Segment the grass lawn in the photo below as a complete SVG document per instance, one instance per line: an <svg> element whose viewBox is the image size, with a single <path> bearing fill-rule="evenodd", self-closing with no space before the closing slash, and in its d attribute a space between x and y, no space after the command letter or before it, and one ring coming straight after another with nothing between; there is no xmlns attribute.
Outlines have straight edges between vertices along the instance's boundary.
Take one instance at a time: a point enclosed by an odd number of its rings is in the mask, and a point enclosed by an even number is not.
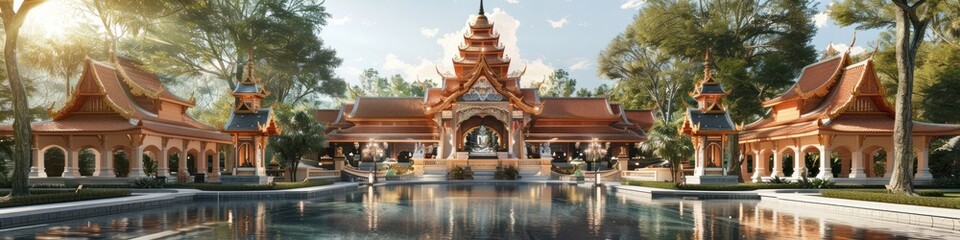
<svg viewBox="0 0 960 240"><path fill-rule="evenodd" d="M30 191L31 195L12 197L8 197L9 191L0 191L0 204L0 208L23 206L54 203L89 200L109 198L130 196L130 191L125 189L83 189L78 193L73 190L57 190L35 189Z"/></svg>
<svg viewBox="0 0 960 240"><path fill-rule="evenodd" d="M960 193L944 193L937 191L915 191L920 196L908 196L891 194L881 190L826 190L821 192L822 196L825 197L854 200L879 202L910 205L932 207L960 209Z"/></svg>

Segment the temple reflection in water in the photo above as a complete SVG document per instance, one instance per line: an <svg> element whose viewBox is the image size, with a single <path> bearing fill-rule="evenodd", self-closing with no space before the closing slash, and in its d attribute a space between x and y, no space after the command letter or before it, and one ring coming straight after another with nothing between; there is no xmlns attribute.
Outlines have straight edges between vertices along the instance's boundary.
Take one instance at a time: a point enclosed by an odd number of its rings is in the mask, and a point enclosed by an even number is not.
<svg viewBox="0 0 960 240"><path fill-rule="evenodd" d="M644 196L629 196L607 193L605 189L572 185L530 184L491 184L474 185L463 184L394 186L362 188L353 193L301 201L267 201L201 202L150 211L61 223L0 233L0 238L14 237L49 238L128 238L143 236L162 238L179 237L212 239L339 238L469 238L476 237L499 238L539 238L594 239L598 238L621 239L651 238L656 239L771 239L845 238L850 239L890 238L902 235L931 238L960 237L957 232L946 232L909 225L850 219L802 208L785 208L774 200L755 201L697 200L654 200Z"/></svg>

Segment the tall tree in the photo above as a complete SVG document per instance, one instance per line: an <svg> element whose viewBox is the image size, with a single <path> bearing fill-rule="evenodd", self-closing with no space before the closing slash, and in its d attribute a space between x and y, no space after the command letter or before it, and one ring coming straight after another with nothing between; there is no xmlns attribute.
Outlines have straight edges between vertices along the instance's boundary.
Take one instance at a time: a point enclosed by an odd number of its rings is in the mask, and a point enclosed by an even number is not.
<svg viewBox="0 0 960 240"><path fill-rule="evenodd" d="M617 85L621 92L615 97L629 108L639 108L643 107L655 109L657 118L664 122L672 122L674 114L683 104L681 97L691 89L693 81L691 76L695 75L697 65L686 61L681 57L668 53L657 47L645 37L643 33L635 31L636 27L632 26L627 28L626 32L615 37L604 51L600 54L598 72L602 77L618 81ZM644 23L634 21L634 25Z"/></svg>
<svg viewBox="0 0 960 240"><path fill-rule="evenodd" d="M647 134L648 140L644 142L639 146L641 150L651 152L655 155L670 162L672 178L675 182L680 182L679 175L680 165L689 160L693 156L694 152L690 137L683 134L679 131L680 119L678 115L673 122L665 122L657 119Z"/></svg>
<svg viewBox="0 0 960 240"><path fill-rule="evenodd" d="M178 10L169 17L154 21L145 27L145 33L138 35L140 44L129 47L139 51L131 52L150 66L172 74L192 76L209 75L224 82L232 89L236 85L248 52L252 50L260 63L260 76L268 89L273 93L268 100L286 102L309 100L318 95L340 97L346 87L342 79L336 77L333 70L342 63L333 49L327 48L317 34L330 16L321 2L310 0L211 0L194 1L178 0L173 2Z"/></svg>
<svg viewBox="0 0 960 240"><path fill-rule="evenodd" d="M572 97L576 89L577 80L570 77L568 72L562 69L557 69L545 78L542 82L538 83L538 89L540 92L540 96L545 97Z"/></svg>
<svg viewBox="0 0 960 240"><path fill-rule="evenodd" d="M351 86L347 88L345 94L350 99L355 99L362 96L381 97L420 97L425 96L425 90L436 86L431 79L423 80L418 80L411 82L407 82L399 73L389 77L382 77L379 72L371 67L363 71L359 76L360 85Z"/></svg>
<svg viewBox="0 0 960 240"><path fill-rule="evenodd" d="M271 137L269 146L274 150L274 152L288 169L290 171L291 181L296 181L297 177L297 169L302 158L308 154L321 152L325 144L324 125L317 123L311 114L304 111L300 111L295 113L281 114L278 115L279 124L285 129L280 136Z"/></svg>
<svg viewBox="0 0 960 240"><path fill-rule="evenodd" d="M604 58L614 59L621 54L639 53L643 51L653 51L651 56L658 54L695 65L702 60L703 53L708 47L717 51L711 53L717 64L717 77L722 79L726 88L734 90L727 97L733 119L738 122L756 120L764 114L760 101L774 96L791 85L801 69L815 59L816 52L810 42L815 32L811 19L814 13L811 0L782 1L778 0L649 0L640 10L634 21L620 37L614 39L599 61L601 74L614 73L613 69L620 68L637 71L643 62L637 61L604 62ZM651 98L648 93L639 92L645 89L629 88L618 84L619 94L638 94L631 99ZM691 74L686 76L687 81L695 81L695 77ZM635 46L635 48L614 47L616 45ZM682 68L673 68L673 71L683 72ZM622 43L618 41L634 41L638 43ZM653 105L648 102L638 101L644 105ZM680 93L677 98L688 99Z"/></svg>
<svg viewBox="0 0 960 240"><path fill-rule="evenodd" d="M871 0L845 0L831 9L838 12L830 14L841 26L856 25L860 28L892 28L896 33L895 41L897 73L898 80L895 106L896 112L893 132L894 148L894 157L893 170L890 181L887 187L891 192L899 194L914 195L913 186L913 143L912 139L913 113L912 95L914 90L914 77L918 52L924 40L926 32L932 20L937 19L942 19L945 12L937 6L940 1L913 0L891 0L890 4L885 1Z"/></svg>
<svg viewBox="0 0 960 240"><path fill-rule="evenodd" d="M31 131L31 119L28 106L27 93L19 71L17 51L20 29L31 9L44 2L43 0L24 0L18 8L14 8L14 0L2 0L0 4L0 18L3 24L4 34L4 60L7 78L11 91L14 114L13 128L15 141L13 153L14 165L10 196L29 195L27 180L31 163L33 137Z"/></svg>

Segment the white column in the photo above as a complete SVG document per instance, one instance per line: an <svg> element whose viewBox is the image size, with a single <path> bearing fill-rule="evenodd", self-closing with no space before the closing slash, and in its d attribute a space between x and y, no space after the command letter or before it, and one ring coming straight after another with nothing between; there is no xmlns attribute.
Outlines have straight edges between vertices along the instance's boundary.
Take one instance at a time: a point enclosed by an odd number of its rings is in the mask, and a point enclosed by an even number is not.
<svg viewBox="0 0 960 240"><path fill-rule="evenodd" d="M832 171L832 166L831 168L832 161L831 157L832 153L828 150L826 146L820 146L818 148L820 151L820 157L819 155L820 161L819 172L816 177L821 179L828 180L833 178Z"/></svg>
<svg viewBox="0 0 960 240"><path fill-rule="evenodd" d="M209 179L211 179L211 181L219 182L221 172L220 171L220 157L218 152L215 152L215 154L213 158L213 169L208 178ZM220 145L218 144L216 148L216 149L220 150Z"/></svg>
<svg viewBox="0 0 960 240"><path fill-rule="evenodd" d="M705 173L704 165L705 157L705 153L706 139L702 138L699 142L700 143L696 148L695 167L694 176L703 176Z"/></svg>
<svg viewBox="0 0 960 240"><path fill-rule="evenodd" d="M866 175L864 171L863 157L864 153L862 148L858 148L852 153L851 160L851 171L848 177L851 178L866 178Z"/></svg>
<svg viewBox="0 0 960 240"><path fill-rule="evenodd" d="M805 161L800 147L794 149L794 158L793 156L794 164L794 171L792 177L797 178L802 178L806 169L805 165Z"/></svg>
<svg viewBox="0 0 960 240"><path fill-rule="evenodd" d="M133 178L147 177L148 176L144 173L143 164L144 147L140 146L141 147L133 147L132 151L128 157L129 161L129 168L128 177Z"/></svg>
<svg viewBox="0 0 960 240"><path fill-rule="evenodd" d="M765 164L766 165L768 158L765 158L765 156L761 156L762 151L756 150L753 153L754 169L754 173L752 177L753 182L762 182L762 177L766 168Z"/></svg>
<svg viewBox="0 0 960 240"><path fill-rule="evenodd" d="M170 176L169 169L169 158L168 149L163 149L156 160L157 164L157 171L156 176L161 177L168 177Z"/></svg>
<svg viewBox="0 0 960 240"><path fill-rule="evenodd" d="M64 165L64 169L62 177L66 178L70 178L81 177L79 170L79 161L78 163L79 155L79 150L69 149L65 153Z"/></svg>
<svg viewBox="0 0 960 240"><path fill-rule="evenodd" d="M927 144L922 144L922 146L916 151L917 155L917 172L914 177L915 180L931 180L933 179L932 175L929 170L928 163L929 150Z"/></svg>
<svg viewBox="0 0 960 240"><path fill-rule="evenodd" d="M47 176L45 172L44 163L44 159L42 155L36 145L35 143L31 151L32 155L31 160L32 158L32 165L30 169L29 177L35 177L46 178Z"/></svg>
<svg viewBox="0 0 960 240"><path fill-rule="evenodd" d="M771 177L783 177L784 175L782 169L782 161L779 151L780 150L774 149L771 154L773 155L773 159L774 159L772 168Z"/></svg>
<svg viewBox="0 0 960 240"><path fill-rule="evenodd" d="M109 149L102 149L100 154L101 156L100 161L101 159L100 167L94 175L100 177L117 177L114 170L113 157L113 152Z"/></svg>
<svg viewBox="0 0 960 240"><path fill-rule="evenodd" d="M262 145L262 137L258 136L259 137L254 137L255 145L255 160L256 176L266 176L265 168L264 155L263 148L266 147Z"/></svg>

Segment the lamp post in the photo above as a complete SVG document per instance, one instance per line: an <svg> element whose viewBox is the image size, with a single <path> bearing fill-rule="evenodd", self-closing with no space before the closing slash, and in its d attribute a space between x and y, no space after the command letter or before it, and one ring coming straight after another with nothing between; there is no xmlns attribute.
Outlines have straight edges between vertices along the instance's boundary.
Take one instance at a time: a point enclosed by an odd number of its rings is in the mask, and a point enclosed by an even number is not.
<svg viewBox="0 0 960 240"><path fill-rule="evenodd" d="M381 158L385 155L385 151L388 146L387 142L380 143L371 138L368 144L364 147L364 151L362 153L362 158L372 158L374 165L374 169L370 172L369 183L372 184L376 183L376 176L378 168L377 160Z"/></svg>
<svg viewBox="0 0 960 240"><path fill-rule="evenodd" d="M586 149L583 151L586 155L591 161L596 162L601 158L607 154L607 150L611 144L609 142L605 144L600 143L597 138L594 138L592 142L588 145Z"/></svg>

